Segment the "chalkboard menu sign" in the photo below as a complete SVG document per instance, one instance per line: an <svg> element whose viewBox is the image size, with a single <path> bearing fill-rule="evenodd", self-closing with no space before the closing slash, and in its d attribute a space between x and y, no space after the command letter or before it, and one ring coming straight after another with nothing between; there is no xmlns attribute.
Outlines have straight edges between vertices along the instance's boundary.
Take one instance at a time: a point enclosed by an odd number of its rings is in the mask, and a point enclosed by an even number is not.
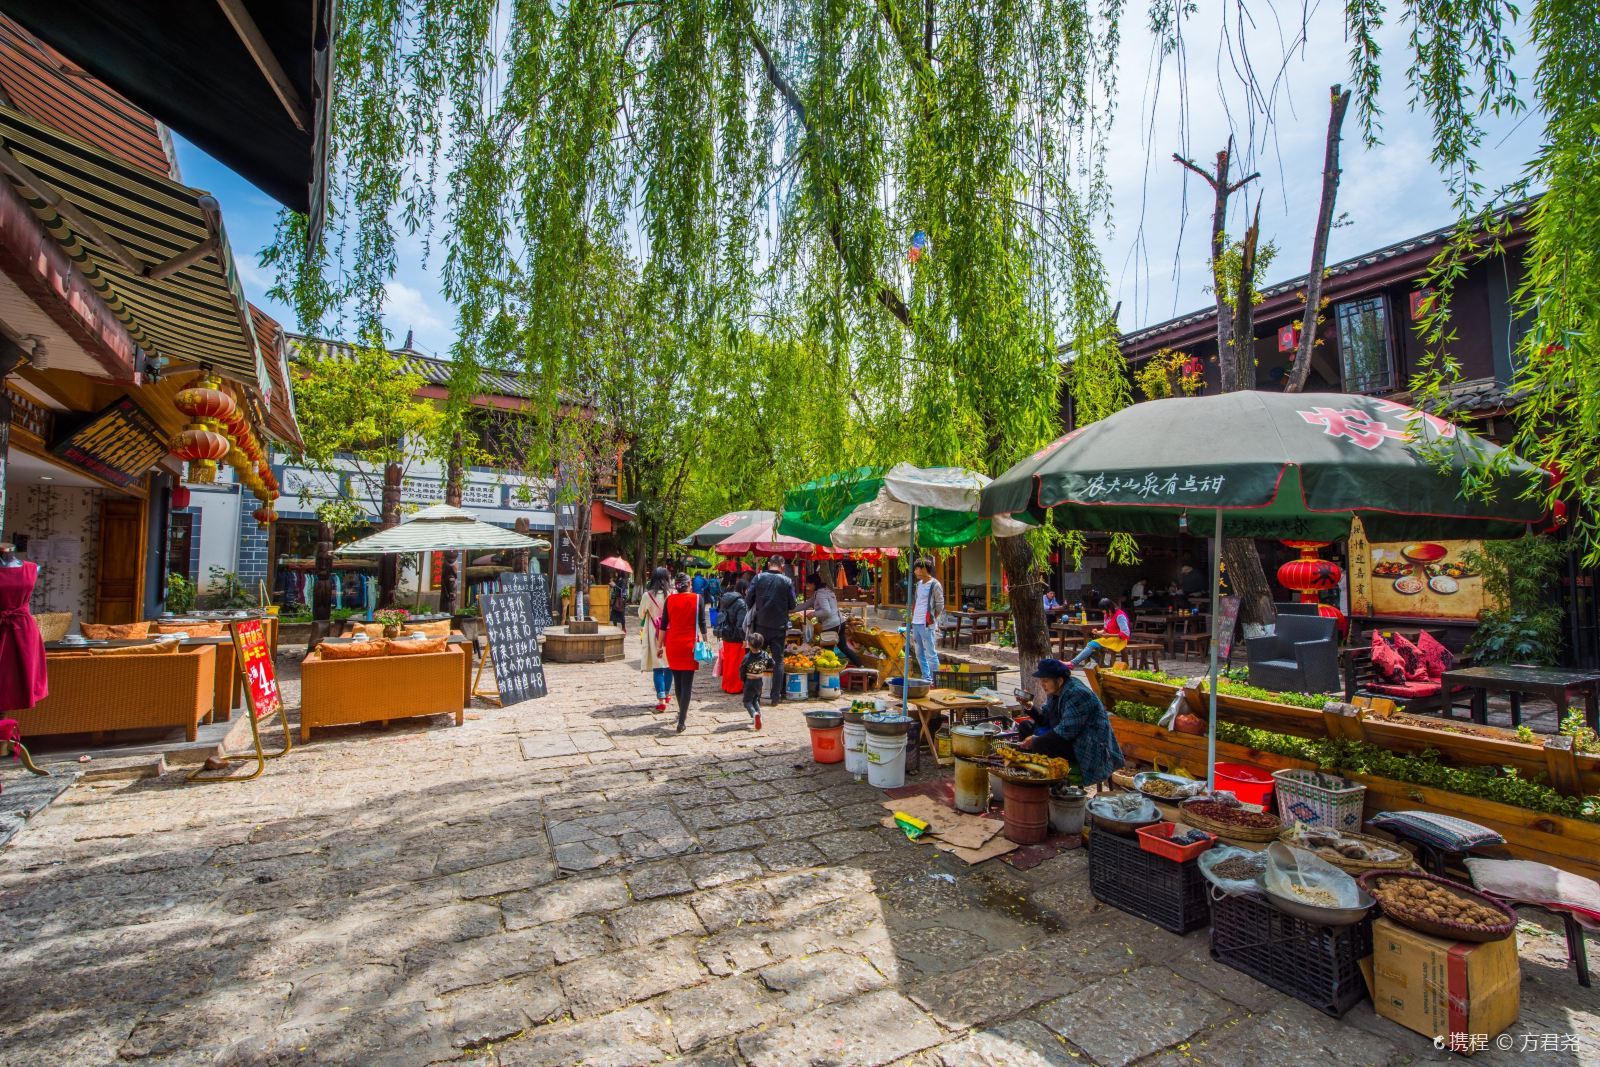
<svg viewBox="0 0 1600 1067"><path fill-rule="evenodd" d="M510 572L502 572L499 577L500 588L501 592L527 592L530 597L530 621L535 633L541 636L551 620L548 590L545 577L539 574Z"/></svg>
<svg viewBox="0 0 1600 1067"><path fill-rule="evenodd" d="M479 600L497 687L502 704L508 705L532 698L546 696L548 692L538 639L529 621L531 613L530 593L524 591L481 594Z"/></svg>

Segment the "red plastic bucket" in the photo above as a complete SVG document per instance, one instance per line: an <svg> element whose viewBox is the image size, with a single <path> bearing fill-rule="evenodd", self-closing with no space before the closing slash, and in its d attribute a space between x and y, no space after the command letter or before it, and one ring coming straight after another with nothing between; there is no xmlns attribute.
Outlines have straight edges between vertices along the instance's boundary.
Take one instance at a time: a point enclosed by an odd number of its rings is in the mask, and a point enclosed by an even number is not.
<svg viewBox="0 0 1600 1067"><path fill-rule="evenodd" d="M1260 768L1244 764L1219 762L1215 766L1216 788L1233 791L1240 802L1265 806L1274 789L1275 781L1269 773Z"/></svg>

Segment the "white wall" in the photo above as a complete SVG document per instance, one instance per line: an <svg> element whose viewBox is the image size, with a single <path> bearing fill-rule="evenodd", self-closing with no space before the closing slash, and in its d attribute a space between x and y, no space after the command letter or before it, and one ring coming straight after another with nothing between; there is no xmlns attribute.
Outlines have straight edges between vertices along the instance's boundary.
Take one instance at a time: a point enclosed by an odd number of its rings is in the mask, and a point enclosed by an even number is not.
<svg viewBox="0 0 1600 1067"><path fill-rule="evenodd" d="M191 485L190 509L200 513L200 548L198 572L195 576L198 590L202 595L211 592L209 580L212 566L236 572L239 536L240 495L220 485L215 489Z"/></svg>

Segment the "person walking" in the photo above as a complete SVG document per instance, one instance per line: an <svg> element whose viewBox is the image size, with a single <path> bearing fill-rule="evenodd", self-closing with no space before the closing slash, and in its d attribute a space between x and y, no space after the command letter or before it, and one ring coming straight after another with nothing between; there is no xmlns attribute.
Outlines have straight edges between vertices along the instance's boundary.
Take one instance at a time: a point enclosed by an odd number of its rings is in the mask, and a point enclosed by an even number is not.
<svg viewBox="0 0 1600 1067"><path fill-rule="evenodd" d="M743 683L743 705L751 720L751 729L758 732L761 728L760 695L762 675L772 669L772 658L765 650L765 638L759 633L751 633L745 639L743 647L744 655L739 666L739 674Z"/></svg>
<svg viewBox="0 0 1600 1067"><path fill-rule="evenodd" d="M797 604L793 584L783 572L784 562L778 555L767 558L765 571L752 582L746 594L746 604L752 617L747 629L760 633L765 640L765 647L773 661L770 705L776 705L783 699L784 675L783 659L790 614Z"/></svg>
<svg viewBox="0 0 1600 1067"><path fill-rule="evenodd" d="M626 604L628 593L628 575L619 572L614 578L610 586L610 624L625 628Z"/></svg>
<svg viewBox="0 0 1600 1067"><path fill-rule="evenodd" d="M669 594L670 580L666 567L658 566L653 570L646 589L639 603L638 616L640 621L641 657L641 670L652 673L656 700L655 713L666 712L672 676L661 646L662 617Z"/></svg>
<svg viewBox="0 0 1600 1067"><path fill-rule="evenodd" d="M746 630L745 626L746 610L744 598L748 585L747 579L739 578L734 588L722 593L717 606L718 618L716 633L721 641L719 668L722 689L725 693L736 694L745 692L744 680L741 674L741 666L745 653Z"/></svg>
<svg viewBox="0 0 1600 1067"><path fill-rule="evenodd" d="M932 681L940 665L936 649L939 620L945 611L945 594L941 583L933 575L933 561L926 556L916 560L914 571L916 579L914 599L911 609L911 624L910 633L913 651L922 672L921 678Z"/></svg>
<svg viewBox="0 0 1600 1067"><path fill-rule="evenodd" d="M678 708L676 733L684 732L695 677L699 664L695 654L697 643L707 638L707 613L700 595L694 592L688 575L680 574L675 580L674 593L668 596L662 614L662 645L671 674Z"/></svg>

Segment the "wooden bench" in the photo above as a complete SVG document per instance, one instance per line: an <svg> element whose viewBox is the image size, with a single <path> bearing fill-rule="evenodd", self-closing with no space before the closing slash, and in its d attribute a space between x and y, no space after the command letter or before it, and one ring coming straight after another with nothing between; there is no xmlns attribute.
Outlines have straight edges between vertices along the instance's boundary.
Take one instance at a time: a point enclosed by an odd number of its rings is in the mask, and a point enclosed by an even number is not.
<svg viewBox="0 0 1600 1067"><path fill-rule="evenodd" d="M1344 651L1345 702L1353 702L1360 697L1388 701L1398 711L1414 714L1432 714L1447 718L1457 718L1454 714L1456 707L1461 706L1470 713L1470 708L1457 704L1455 697L1459 692L1464 698L1466 693L1461 690L1447 694L1441 684L1431 691L1419 691L1414 694L1379 691L1385 688L1393 688L1382 683L1373 667L1370 646L1351 646Z"/></svg>
<svg viewBox="0 0 1600 1067"><path fill-rule="evenodd" d="M1134 669L1160 672L1159 655L1164 649L1162 642L1130 642L1124 649L1120 657Z"/></svg>

